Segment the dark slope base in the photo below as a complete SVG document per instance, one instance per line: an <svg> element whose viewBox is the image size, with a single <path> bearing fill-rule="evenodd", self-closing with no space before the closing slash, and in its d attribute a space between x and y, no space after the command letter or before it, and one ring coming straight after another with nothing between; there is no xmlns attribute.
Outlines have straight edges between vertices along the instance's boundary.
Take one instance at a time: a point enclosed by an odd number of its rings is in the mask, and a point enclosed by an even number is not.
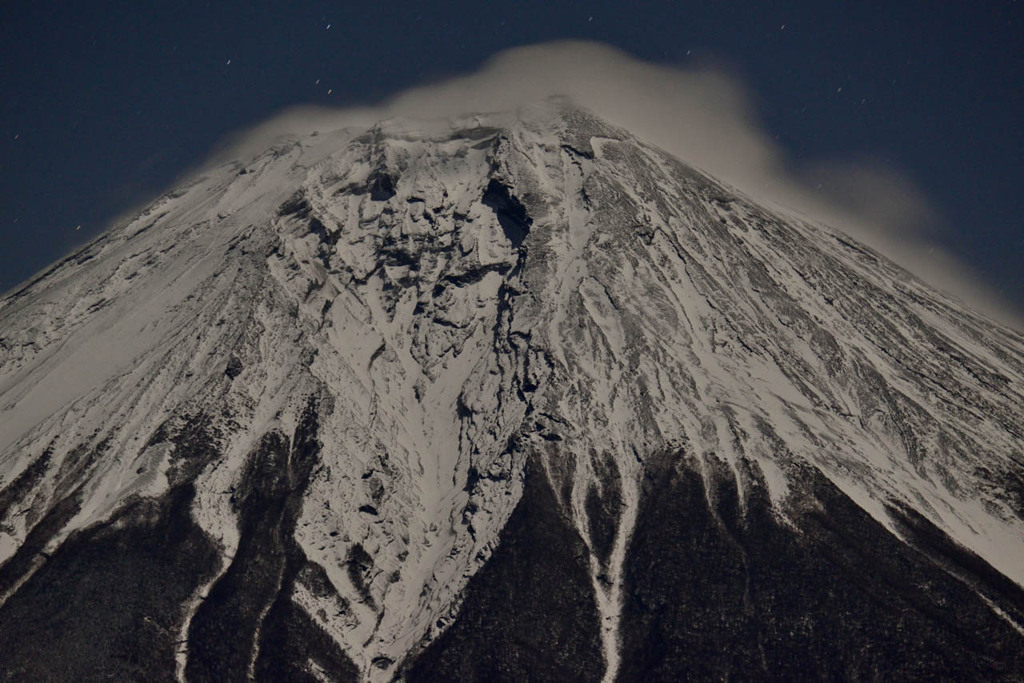
<svg viewBox="0 0 1024 683"><path fill-rule="evenodd" d="M1024 675L1024 638L984 603L977 590L1011 613L1024 614L1024 592L932 527L906 516L905 523L930 542L919 551L899 541L814 470L807 469L793 489L795 531L772 515L766 490L754 472L745 477L749 496L746 510L741 512L733 472L718 467L713 490L707 492L703 479L679 458L666 458L648 471L626 573L627 593L621 680L671 680L683 674L696 679L754 678L762 680L850 680L1021 679Z"/></svg>
<svg viewBox="0 0 1024 683"><path fill-rule="evenodd" d="M709 491L691 458L668 454L652 463L644 484L636 530L628 553L620 680L864 680L1024 680L1024 638L985 604L979 592L1011 614L1024 615L1024 591L957 544L925 520L893 510L915 548L899 541L815 470L806 468L792 490L794 528L776 518L760 474L749 470L743 477L748 499L742 510L733 471L718 460L705 463L714 487ZM409 681L598 680L603 673L593 596L584 568L586 555L581 540L563 516L544 477L532 473L493 558L468 586L465 602L454 624L418 658L405 675Z"/></svg>
<svg viewBox="0 0 1024 683"><path fill-rule="evenodd" d="M48 557L43 550L80 509L80 491L62 493L58 484L58 501L30 531L25 543L0 570L0 588L6 592L23 582L0 609L0 679L21 681L174 680L176 654L186 607L201 585L213 577L221 557L213 541L194 523L189 513L195 495L192 479L216 452L203 415L185 422L172 438L167 429L160 429L150 442L175 441L177 454L168 473L173 488L161 499L132 500L109 521L73 534ZM89 468L103 452L80 449L72 467L79 471ZM57 481L62 481L70 464L63 462Z"/></svg>
<svg viewBox="0 0 1024 683"><path fill-rule="evenodd" d="M463 605L454 623L422 653L406 673L407 681L600 681L604 668L599 636L599 618L587 569L587 551L579 535L565 517L543 472L533 465L527 471L523 495L501 535L500 544L487 564L470 580Z"/></svg>
<svg viewBox="0 0 1024 683"><path fill-rule="evenodd" d="M1024 613L1024 592L917 515L892 510L912 548L892 536L813 469L805 469L791 489L790 526L774 516L764 486L755 471L744 474L746 508L742 510L732 471L713 459L704 464L713 483L709 491L691 459L677 454L653 462L645 479L637 525L627 558L621 680L755 678L761 680L840 679L931 679L1024 680L1024 639L984 603L979 593L1018 618ZM237 496L243 540L231 566L219 579L194 619L187 644L178 641L186 603L216 572L220 553L191 519L192 484L179 482L164 499L134 502L113 521L71 536L0 609L0 679L25 681L172 680L175 651L189 648L188 680L246 680L250 661L257 680L310 680L311 662L338 681L358 678L354 663L289 597L294 583L320 574L292 540L299 500L317 459L316 416L312 408L290 444L281 434L270 434L252 455ZM485 680L599 680L603 672L594 595L586 572L587 552L542 473L531 468L520 500L490 561L470 582L456 622L406 668L408 681Z"/></svg>
<svg viewBox="0 0 1024 683"><path fill-rule="evenodd" d="M179 640L186 609L198 590L215 576L221 561L219 550L190 517L194 491L191 481L216 454L202 418L189 422L172 437L160 432L157 441L172 440L179 446L171 480L180 482L163 499L139 501L121 511L114 520L73 535L0 608L0 681L174 681L176 652L188 647L187 679L191 681L247 680L251 661L258 681L311 681L310 661L336 680L357 680L356 667L337 645L290 598L294 582L323 574L297 547L293 534L303 492L318 459L317 414L311 405L291 442L280 433L269 433L251 456L237 496L242 540L230 568L219 577L192 622L187 643ZM333 589L326 580L316 582L322 592Z"/></svg>
<svg viewBox="0 0 1024 683"><path fill-rule="evenodd" d="M201 584L212 576L220 558L212 543L190 519L189 508L193 495L190 484L177 489L161 502L143 501L127 509L115 524L106 524L71 537L4 605L0 613L0 673L5 681L72 681L119 680L173 681L176 649L185 607Z"/></svg>
<svg viewBox="0 0 1024 683"><path fill-rule="evenodd" d="M188 643L189 655L185 678L190 681L248 681L251 661L256 680L277 681L316 681L308 669L312 661L334 681L358 680L356 667L333 640L292 602L291 595L298 576L311 565L293 537L303 496L318 460L321 444L317 441L318 419L316 407L310 403L291 443L279 432L268 433L248 459L234 501L239 511L240 543L228 570L216 581L190 624Z"/></svg>

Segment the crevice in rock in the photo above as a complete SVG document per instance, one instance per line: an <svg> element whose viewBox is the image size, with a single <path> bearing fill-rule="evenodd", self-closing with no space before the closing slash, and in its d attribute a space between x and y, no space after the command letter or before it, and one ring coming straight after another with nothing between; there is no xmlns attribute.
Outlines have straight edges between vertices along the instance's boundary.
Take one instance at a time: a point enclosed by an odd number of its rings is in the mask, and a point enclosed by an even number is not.
<svg viewBox="0 0 1024 683"><path fill-rule="evenodd" d="M482 197L482 203L493 211L506 236L514 248L520 247L529 232L532 222L524 206L516 197L511 194L511 188L495 179L491 179Z"/></svg>
<svg viewBox="0 0 1024 683"><path fill-rule="evenodd" d="M371 200L376 201L387 201L396 195L397 178L386 171L377 168L368 178L368 186Z"/></svg>

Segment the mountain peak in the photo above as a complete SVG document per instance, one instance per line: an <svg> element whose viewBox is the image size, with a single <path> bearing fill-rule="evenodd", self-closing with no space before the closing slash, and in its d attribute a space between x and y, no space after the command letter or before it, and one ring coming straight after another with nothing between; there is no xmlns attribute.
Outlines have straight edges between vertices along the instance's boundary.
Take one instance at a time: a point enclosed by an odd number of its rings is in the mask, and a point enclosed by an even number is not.
<svg viewBox="0 0 1024 683"><path fill-rule="evenodd" d="M129 675L115 651L141 655L151 670L203 679L241 672L280 677L320 671L333 678L637 678L752 671L772 675L951 675L980 655L993 673L1011 671L1024 649L1024 488L1022 482L1024 340L937 294L874 252L827 228L774 215L707 176L564 100L550 100L515 112L438 121L388 120L363 130L342 128L284 142L246 163L223 165L172 192L1 302L0 379L0 650L11 653L19 623L51 624L53 599L87 600L60 638L68 652L109 622L138 624L66 666ZM133 567L145 573L135 603L101 606L89 601L116 591ZM9 662L25 674L47 675L38 640ZM992 637L964 636L957 620L965 615ZM143 643L148 615L158 607L160 636Z"/></svg>

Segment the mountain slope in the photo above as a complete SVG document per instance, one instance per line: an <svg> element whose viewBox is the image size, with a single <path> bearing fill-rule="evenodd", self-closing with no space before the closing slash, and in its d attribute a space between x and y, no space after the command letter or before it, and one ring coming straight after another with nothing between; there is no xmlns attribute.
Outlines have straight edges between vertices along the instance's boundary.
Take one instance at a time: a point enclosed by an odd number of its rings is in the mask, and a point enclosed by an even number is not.
<svg viewBox="0 0 1024 683"><path fill-rule="evenodd" d="M698 676L1020 676L1024 650L1024 338L949 301L866 248L829 229L773 214L699 172L566 103L553 102L514 113L445 122L387 121L367 131L340 130L283 142L254 160L220 167L167 196L0 302L0 648L9 675L74 679L98 675L199 679L596 679Z"/></svg>

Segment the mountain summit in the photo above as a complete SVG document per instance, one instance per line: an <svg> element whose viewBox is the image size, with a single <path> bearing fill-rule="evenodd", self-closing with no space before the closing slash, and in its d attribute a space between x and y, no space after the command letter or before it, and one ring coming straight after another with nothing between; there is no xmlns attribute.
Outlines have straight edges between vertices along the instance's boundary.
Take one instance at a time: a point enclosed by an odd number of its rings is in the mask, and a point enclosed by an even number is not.
<svg viewBox="0 0 1024 683"><path fill-rule="evenodd" d="M845 235L758 207L735 191L579 108L557 100L516 112L440 122L390 121L281 141L259 157L208 170L0 301L0 669L7 680L669 680L683 678L1010 678L1024 676L1024 350L1022 336L970 312Z"/></svg>

